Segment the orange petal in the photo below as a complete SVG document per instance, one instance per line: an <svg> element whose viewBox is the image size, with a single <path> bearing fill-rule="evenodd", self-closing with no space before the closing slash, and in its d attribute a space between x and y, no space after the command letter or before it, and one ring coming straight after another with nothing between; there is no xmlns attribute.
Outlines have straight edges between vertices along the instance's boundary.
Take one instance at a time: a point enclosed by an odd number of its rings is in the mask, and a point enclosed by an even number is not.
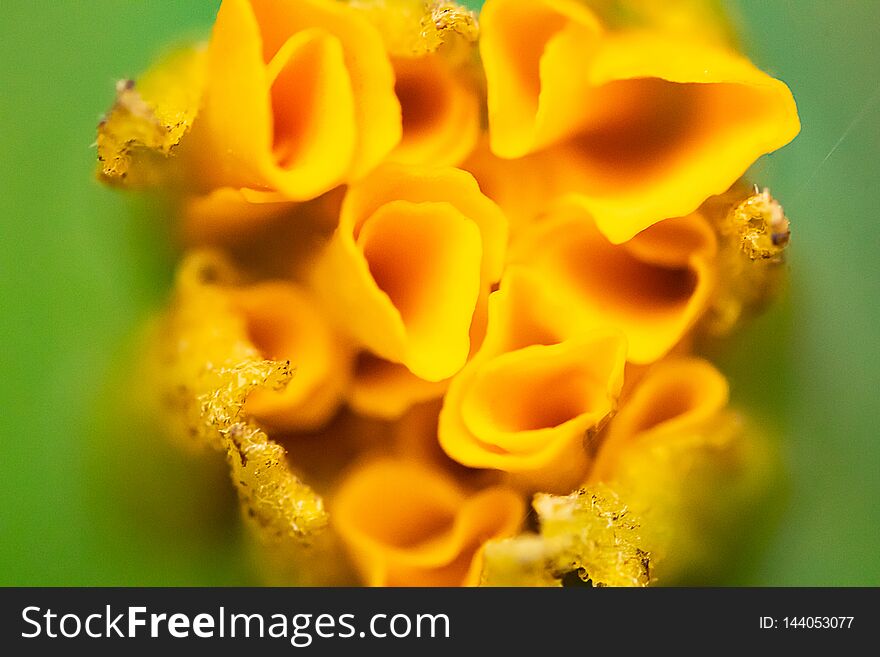
<svg viewBox="0 0 880 657"><path fill-rule="evenodd" d="M489 121L492 150L501 157L516 158L554 143L575 133L593 113L588 101L591 91L589 81L582 71L583 61L596 46L602 29L592 12L577 0L487 0L480 15L481 31L480 50L487 80Z"/></svg>
<svg viewBox="0 0 880 657"><path fill-rule="evenodd" d="M267 65L273 121L272 166L266 167L265 174L272 186L289 194L295 190L302 190L301 195L309 199L322 193L345 178L355 151L356 135L353 82L346 68L343 47L337 38L319 29L307 29L295 34L288 39Z"/></svg>
<svg viewBox="0 0 880 657"><path fill-rule="evenodd" d="M709 362L695 358L678 358L659 363L650 369L610 425L608 433L597 454L590 476L592 482L613 480L617 465L631 449L638 449L639 445L652 443L667 435L678 437L685 435L714 417L727 405L729 393L727 381Z"/></svg>
<svg viewBox="0 0 880 657"><path fill-rule="evenodd" d="M418 58L399 58L394 61L396 77L395 91L402 108L403 139L388 158L392 161L408 164L430 164L440 166L458 166L475 146L480 133L480 109L476 93L441 55L433 54Z"/></svg>
<svg viewBox="0 0 880 657"><path fill-rule="evenodd" d="M487 76L491 149L501 157L518 157L555 144L568 162L565 189L579 194L605 235L618 244L663 218L689 214L709 197L727 190L759 157L787 144L800 130L795 103L786 85L755 68L747 59L709 40L664 32L603 32L576 2L549 0L525 3L508 0L489 0L484 9L482 51Z"/></svg>
<svg viewBox="0 0 880 657"><path fill-rule="evenodd" d="M401 139L401 109L394 93L394 73L385 51L382 38L376 29L360 11L343 3L324 0L250 0L261 25L266 62L276 52L292 33L314 27L319 28L334 36L342 46L346 69L351 78L355 99L354 113L357 130L357 145L349 174L352 179L360 178L376 166Z"/></svg>
<svg viewBox="0 0 880 657"><path fill-rule="evenodd" d="M203 103L186 151L203 187L242 187L279 192L291 200L308 200L366 172L387 154L400 138L400 109L393 91L393 73L377 32L358 12L340 3L301 0L282 2L275 0L223 0L208 49L207 80Z"/></svg>
<svg viewBox="0 0 880 657"><path fill-rule="evenodd" d="M465 171L437 168L423 169L386 165L350 189L342 208L339 228L312 273L313 284L328 310L356 341L384 359L404 364L412 373L430 382L448 378L462 367L470 350L470 330L482 293L500 276L506 237L506 223L499 209L480 193L475 181Z"/></svg>
<svg viewBox="0 0 880 657"><path fill-rule="evenodd" d="M261 170L268 164L272 138L272 119L268 96L269 82L262 51L260 27L247 0L226 0L219 9L207 51L207 73L202 105L185 148L207 189L220 186L266 188L266 182L262 179Z"/></svg>
<svg viewBox="0 0 880 657"><path fill-rule="evenodd" d="M511 250L510 262L530 272L546 286L547 294L555 296L587 328L612 328L622 331L629 340L629 360L641 364L656 361L681 340L706 308L715 283L714 257L716 250L715 236L707 221L698 214L665 220L651 227L624 244L614 246L599 232L589 214L575 202L561 202L541 223L524 233Z"/></svg>
<svg viewBox="0 0 880 657"><path fill-rule="evenodd" d="M483 544L487 539L507 537L517 532L524 516L524 504L519 495L510 489L495 486L469 496L446 474L413 462L381 460L359 467L344 481L331 505L332 520L367 585L374 586L449 586L476 585L479 580Z"/></svg>
<svg viewBox="0 0 880 657"><path fill-rule="evenodd" d="M579 181L572 183L571 190L578 193L595 217L599 228L614 242L622 242L660 219L690 213L710 196L725 192L759 157L786 145L800 130L796 107L788 86L755 68L747 59L722 48L666 36L640 33L616 35L605 39L593 58L590 75L597 88L596 102L614 104L617 120L586 129L566 148Z"/></svg>
<svg viewBox="0 0 880 657"><path fill-rule="evenodd" d="M349 353L318 312L313 302L303 290L290 283L268 282L248 287L228 289L228 293L235 311L241 314L248 336L263 358L290 362L295 373L289 384L280 391L258 390L247 399L246 411L260 421L277 428L311 430L319 427L329 420L340 404L349 376Z"/></svg>
<svg viewBox="0 0 880 657"><path fill-rule="evenodd" d="M566 325L565 313L552 308L552 301L541 301L542 290L513 269L502 282L501 288L490 297L489 331L481 351L450 383L440 417L438 435L442 447L451 458L469 467L491 468L514 474L518 485L557 492L568 490L582 480L589 464L583 441L586 434L597 429L613 411L623 383L626 343L622 336L615 333L582 331L578 325Z"/></svg>

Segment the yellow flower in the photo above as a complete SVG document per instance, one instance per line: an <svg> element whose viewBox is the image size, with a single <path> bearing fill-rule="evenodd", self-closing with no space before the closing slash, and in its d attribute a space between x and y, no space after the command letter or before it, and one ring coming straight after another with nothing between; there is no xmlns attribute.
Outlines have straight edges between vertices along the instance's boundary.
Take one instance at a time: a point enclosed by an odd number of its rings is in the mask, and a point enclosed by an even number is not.
<svg viewBox="0 0 880 657"><path fill-rule="evenodd" d="M707 307L715 284L716 239L711 226L700 214L666 220L652 226L625 243L613 245L599 232L591 216L580 204L569 199L560 202L539 222L521 235L511 248L510 262L531 272L545 285L547 292L564 301L567 312L575 314L585 328L612 328L622 331L629 340L629 361L639 364L650 363L663 356L682 339Z"/></svg>
<svg viewBox="0 0 880 657"><path fill-rule="evenodd" d="M439 420L438 435L441 446L451 458L469 467L491 468L511 473L513 482L525 488L567 493L585 477L589 459L583 444L585 435L598 429L613 412L622 384L627 344L620 333L585 330L557 298L547 295L540 284L523 272L509 269L498 290L490 296L488 333L480 351L450 383Z"/></svg>
<svg viewBox="0 0 880 657"><path fill-rule="evenodd" d="M481 194L473 177L458 169L404 167L390 164L381 167L349 190L342 207L338 229L312 273L313 285L330 314L362 345L381 357L404 365L414 374L428 381L441 381L462 368L469 354L471 325L479 302L501 275L507 232L506 220L495 204Z"/></svg>
<svg viewBox="0 0 880 657"><path fill-rule="evenodd" d="M524 504L519 495L508 488L492 487L472 494L465 491L450 477L442 472L414 462L390 460L380 460L361 466L346 478L331 504L331 517L365 583L371 586L454 586L478 584L482 563L482 545L489 539L511 536L518 531L524 516Z"/></svg>
<svg viewBox="0 0 880 657"><path fill-rule="evenodd" d="M191 171L205 189L227 186L277 193L288 200L309 200L342 183L363 176L390 152L401 137L400 108L394 92L394 75L379 33L358 11L342 3L325 0L223 0L208 47L205 89L198 117L185 144Z"/></svg>
<svg viewBox="0 0 880 657"><path fill-rule="evenodd" d="M615 244L626 240L661 219L692 213L704 200L729 188L757 158L788 143L800 130L796 107L787 86L756 69L747 59L713 42L657 30L608 32L582 3L572 0L488 0L481 15L483 33L480 44L487 80L491 148L499 157L516 158L549 146L558 146L570 172L568 191L577 193L595 218L597 226Z"/></svg>
<svg viewBox="0 0 880 657"><path fill-rule="evenodd" d="M488 0L480 17L453 2L413 0L223 0L209 44L183 49L153 67L138 83L122 80L97 142L101 178L127 187L162 187L186 250L169 309L156 321L145 382L171 432L192 448L210 447L226 455L247 521L265 548L260 560L278 583L339 583L354 578L353 567L366 585L562 584L573 574L599 585L647 585L723 564L745 507L758 507L773 472L773 459L760 434L728 406L728 382L710 363L692 356L696 328L720 333L769 294L789 236L789 219L767 191L746 197L743 173L757 158L787 143L800 128L790 91L737 54L715 4L692 0ZM533 533L521 533L527 495L533 493Z"/></svg>

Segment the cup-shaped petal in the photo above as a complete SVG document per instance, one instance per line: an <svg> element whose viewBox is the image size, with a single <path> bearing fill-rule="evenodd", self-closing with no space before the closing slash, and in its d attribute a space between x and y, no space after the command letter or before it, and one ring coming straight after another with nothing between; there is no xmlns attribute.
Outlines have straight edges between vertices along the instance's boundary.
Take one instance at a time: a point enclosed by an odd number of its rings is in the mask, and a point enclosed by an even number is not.
<svg viewBox="0 0 880 657"><path fill-rule="evenodd" d="M564 307L540 299L545 290L514 270L503 279L500 289L490 297L489 329L482 349L450 383L439 420L438 435L443 450L453 459L469 467L490 468L510 473L517 485L555 492L568 490L584 478L589 464L583 441L586 435L597 430L613 412L623 383L626 348L625 338L617 332L585 330L576 323L569 322Z"/></svg>
<svg viewBox="0 0 880 657"><path fill-rule="evenodd" d="M488 107L492 150L501 157L512 158L520 157L570 136L589 120L595 108L588 103L592 89L583 70L586 59L599 42L602 29L597 19L585 5L577 0L488 0L482 9L480 50L487 79Z"/></svg>
<svg viewBox="0 0 880 657"><path fill-rule="evenodd" d="M507 488L492 487L470 495L445 473L414 462L395 460L381 460L363 465L347 477L331 503L331 517L365 583L371 586L457 586L478 585L482 558L482 546L488 539L508 537L517 532L524 516L524 504L519 494Z"/></svg>
<svg viewBox="0 0 880 657"><path fill-rule="evenodd" d="M396 77L395 90L401 106L403 132L401 141L389 157L390 160L406 164L430 164L440 166L458 166L474 147L480 134L480 107L476 92L467 79L439 53L416 58L400 58L393 60Z"/></svg>
<svg viewBox="0 0 880 657"><path fill-rule="evenodd" d="M690 43L674 37L648 34L624 34L606 38L592 61L591 79L598 87L596 102L615 106L614 120L588 127L564 146L578 180L570 182L570 189L580 195L595 217L599 228L614 242L622 242L663 217L681 216L693 211L710 196L723 193L761 156L784 146L798 134L800 125L794 100L786 84L767 75L736 53L701 43Z"/></svg>
<svg viewBox="0 0 880 657"><path fill-rule="evenodd" d="M706 361L695 358L674 358L656 364L648 371L612 421L595 459L590 475L590 481L612 481L619 464L630 450L662 440L665 434L678 439L700 429L726 407L729 395L728 385L725 377Z"/></svg>
<svg viewBox="0 0 880 657"><path fill-rule="evenodd" d="M652 362L664 355L683 338L706 308L715 285L716 238L709 223L699 214L665 220L647 229L628 242L617 246L606 239L580 204L567 200L556 205L546 218L526 231L511 249L511 262L526 269L543 282L549 293L567 302L570 313L577 316L585 327L609 327L622 331L629 340L629 361L640 364Z"/></svg>
<svg viewBox="0 0 880 657"><path fill-rule="evenodd" d="M614 242L622 242L663 218L689 214L710 196L726 191L757 158L787 144L800 131L796 107L787 85L758 70L746 58L712 41L659 31L604 32L576 1L548 0L526 3L515 0L489 0L483 12L484 37L481 46L487 75L491 147L501 157L519 157L556 143L568 161L567 190L579 194L592 212L600 229Z"/></svg>
<svg viewBox="0 0 880 657"><path fill-rule="evenodd" d="M329 311L357 342L384 359L405 365L412 373L428 381L439 381L451 376L463 366L469 354L471 325L478 313L477 304L500 275L506 243L506 220L498 208L481 194L475 181L468 173L455 169L406 167L386 164L349 190L342 208L339 227L312 272L313 285Z"/></svg>
<svg viewBox="0 0 880 657"><path fill-rule="evenodd" d="M284 429L314 430L327 422L339 406L350 377L350 353L319 312L316 305L305 291L293 284L284 282L266 282L247 287L230 288L227 293L234 311L240 315L250 341L264 358L290 362L295 374L282 390L260 389L251 394L244 410L260 421L271 426Z"/></svg>
<svg viewBox="0 0 880 657"><path fill-rule="evenodd" d="M363 175L380 161L401 139L400 108L393 90L394 75L378 32L359 12L341 3L318 0L224 0L217 17L207 53L207 76L202 105L186 150L203 188L225 186L276 191L293 200L311 199L346 181Z"/></svg>

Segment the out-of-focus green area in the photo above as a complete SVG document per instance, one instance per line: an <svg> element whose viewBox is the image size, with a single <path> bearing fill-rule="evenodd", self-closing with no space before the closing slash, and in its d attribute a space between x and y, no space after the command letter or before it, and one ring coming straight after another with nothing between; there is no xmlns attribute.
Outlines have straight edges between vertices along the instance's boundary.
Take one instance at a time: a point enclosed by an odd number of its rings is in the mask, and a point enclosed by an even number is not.
<svg viewBox="0 0 880 657"><path fill-rule="evenodd" d="M880 225L876 219L880 202L880 186L877 181L880 147L880 3L870 0L840 2L739 0L730 4L746 49L758 65L789 83L798 104L803 130L792 144L755 165L753 179L772 188L794 224L790 256L791 281L788 299L739 335L730 355L721 362L733 377L734 397L759 408L780 427L790 480L787 508L769 549L746 583L780 585L880 585L880 445L877 426L880 405Z"/></svg>
<svg viewBox="0 0 880 657"><path fill-rule="evenodd" d="M178 41L206 34L219 2L23 1L0 2L0 290L0 376L2 415L0 538L0 584L64 584L195 585L256 583L243 546L222 465L170 454L146 426L108 414L106 400L125 388L124 355L138 326L165 298L174 262L163 224L146 202L100 187L94 179L94 128L113 98L115 80L140 73L156 53ZM791 146L755 165L755 180L770 187L793 220L790 291L785 300L733 338L718 360L732 378L734 398L761 415L781 437L789 479L785 508L769 545L747 571L730 573L729 583L764 585L880 585L880 443L875 429L880 387L880 228L874 217L880 205L877 162L880 157L880 3L869 0L830 3L819 0L730 1L746 48L760 66L789 83L800 107L804 131Z"/></svg>

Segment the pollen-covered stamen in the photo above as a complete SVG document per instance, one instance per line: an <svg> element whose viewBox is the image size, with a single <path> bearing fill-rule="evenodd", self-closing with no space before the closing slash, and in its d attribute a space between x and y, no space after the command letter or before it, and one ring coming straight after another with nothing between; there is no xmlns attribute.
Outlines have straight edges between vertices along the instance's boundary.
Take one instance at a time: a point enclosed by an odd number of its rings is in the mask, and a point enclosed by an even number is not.
<svg viewBox="0 0 880 657"><path fill-rule="evenodd" d="M719 237L719 283L703 325L704 331L715 336L726 335L745 317L765 306L777 293L784 277L785 250L790 240L790 224L781 205L766 188L759 192L756 185L752 194L747 194L740 185L725 194L706 202L703 211L714 221Z"/></svg>
<svg viewBox="0 0 880 657"><path fill-rule="evenodd" d="M755 185L755 193L731 209L726 222L722 227L724 232L737 238L741 249L753 260L781 259L790 240L790 224L780 203L772 196L767 188L760 192Z"/></svg>

